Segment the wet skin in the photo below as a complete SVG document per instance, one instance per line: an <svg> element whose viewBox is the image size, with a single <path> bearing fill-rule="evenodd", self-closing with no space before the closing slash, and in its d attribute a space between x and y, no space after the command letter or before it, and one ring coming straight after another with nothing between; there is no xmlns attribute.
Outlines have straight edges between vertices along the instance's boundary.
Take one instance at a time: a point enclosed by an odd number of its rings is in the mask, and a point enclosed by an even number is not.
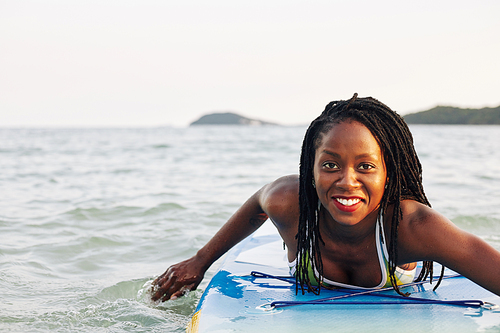
<svg viewBox="0 0 500 333"><path fill-rule="evenodd" d="M315 154L314 173L315 187L321 204L319 214L321 235L325 243L321 248L325 277L334 281L366 287L371 287L379 284L381 277L374 236L379 205L385 189L387 173L380 147L370 131L362 124L349 120L332 126L329 132L325 133ZM262 188L246 201L210 241L191 258L170 267L153 282L152 299L161 301L178 298L187 290L196 289L210 265L233 246L257 229L268 217L276 227L287 247L289 261L295 260L297 248L296 234L298 229L299 209L298 191L299 187L298 176L293 175L280 178ZM436 261L460 273L500 296L500 253L478 237L459 229L447 219L427 206L413 200L405 200L401 202L402 216L398 229L398 266L408 269L413 267L415 261L427 260ZM388 244L390 241L390 219L393 207L389 206L384 218L384 227Z"/></svg>

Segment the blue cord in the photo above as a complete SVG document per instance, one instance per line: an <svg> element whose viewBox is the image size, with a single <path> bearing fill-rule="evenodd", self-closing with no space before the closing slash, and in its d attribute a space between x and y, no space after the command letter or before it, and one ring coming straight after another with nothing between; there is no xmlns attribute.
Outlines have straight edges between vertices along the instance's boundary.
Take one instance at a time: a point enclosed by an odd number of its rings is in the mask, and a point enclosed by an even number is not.
<svg viewBox="0 0 500 333"><path fill-rule="evenodd" d="M336 301L332 302L318 301L278 301L270 303L271 308L279 308L298 305L364 305L395 304L426 304L449 305L469 307L482 307L486 303L480 300L474 300L446 301L438 300L424 299L409 297L402 297L400 296L398 301L383 301L378 302L376 301L372 302L364 301Z"/></svg>
<svg viewBox="0 0 500 333"><path fill-rule="evenodd" d="M279 308L300 305L344 305L348 304L353 305L363 304L367 305L382 304L430 304L449 305L469 307L483 307L486 303L480 300L451 300L449 301L429 299L413 297L405 297L398 295L390 295L380 294L379 292L394 289L391 287L378 289L371 289L359 292L340 288L337 290L347 293L344 295L333 297L318 299L310 301L276 301L269 304L273 308ZM344 301L338 300L350 297L360 296L363 295L371 295L386 298L398 299L393 301ZM296 284L295 277L276 276L252 270L251 275L257 278L269 278L287 282L291 284ZM430 281L420 281L399 286L402 287L406 287L420 285ZM442 277L445 279L462 276L459 274Z"/></svg>

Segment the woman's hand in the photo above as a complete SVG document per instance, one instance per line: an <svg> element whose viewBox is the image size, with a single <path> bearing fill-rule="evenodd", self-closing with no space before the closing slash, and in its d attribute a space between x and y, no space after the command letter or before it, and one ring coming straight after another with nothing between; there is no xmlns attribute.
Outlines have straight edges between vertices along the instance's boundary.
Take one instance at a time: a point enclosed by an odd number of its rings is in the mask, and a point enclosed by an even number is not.
<svg viewBox="0 0 500 333"><path fill-rule="evenodd" d="M249 198L230 218L206 245L199 250L195 256L170 267L163 274L153 281L152 294L152 301L174 299L180 296L187 290L194 290L200 284L206 271L214 262L235 245L260 227L268 218L268 212L275 212L275 217L273 221L281 230L280 234L290 240L288 247L293 247L298 221L298 175L293 175L281 178L265 186Z"/></svg>
<svg viewBox="0 0 500 333"><path fill-rule="evenodd" d="M164 301L171 299L175 299L183 295L186 290L195 290L202 280L205 272L201 263L197 260L196 256L171 266L161 275L153 281L152 294L152 300L155 301L159 300Z"/></svg>

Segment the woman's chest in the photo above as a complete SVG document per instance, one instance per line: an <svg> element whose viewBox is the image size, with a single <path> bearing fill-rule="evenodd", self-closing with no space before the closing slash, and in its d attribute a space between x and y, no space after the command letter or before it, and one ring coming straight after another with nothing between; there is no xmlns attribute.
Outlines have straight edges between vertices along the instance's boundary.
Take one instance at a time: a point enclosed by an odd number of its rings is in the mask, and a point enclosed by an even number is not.
<svg viewBox="0 0 500 333"><path fill-rule="evenodd" d="M370 242L362 246L333 245L320 247L321 251L321 258L323 265L323 277L326 282L331 281L339 283L369 288L378 286L382 283L383 273L385 266L383 255L374 242Z"/></svg>

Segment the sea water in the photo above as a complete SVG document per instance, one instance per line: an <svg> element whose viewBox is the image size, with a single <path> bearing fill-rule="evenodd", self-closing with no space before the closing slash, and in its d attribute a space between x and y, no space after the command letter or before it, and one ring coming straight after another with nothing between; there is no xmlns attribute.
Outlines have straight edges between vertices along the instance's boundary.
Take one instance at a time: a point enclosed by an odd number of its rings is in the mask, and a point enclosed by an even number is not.
<svg viewBox="0 0 500 333"><path fill-rule="evenodd" d="M150 282L170 265L193 255L220 227L243 202L263 185L283 175L297 173L301 144L306 126L282 127L202 126L185 128L79 129L0 129L0 332L182 332L217 264L211 267L199 289L174 301L155 303L150 300ZM424 186L432 205L460 227L476 234L500 251L500 126L448 126L416 125L411 127L424 170Z"/></svg>

